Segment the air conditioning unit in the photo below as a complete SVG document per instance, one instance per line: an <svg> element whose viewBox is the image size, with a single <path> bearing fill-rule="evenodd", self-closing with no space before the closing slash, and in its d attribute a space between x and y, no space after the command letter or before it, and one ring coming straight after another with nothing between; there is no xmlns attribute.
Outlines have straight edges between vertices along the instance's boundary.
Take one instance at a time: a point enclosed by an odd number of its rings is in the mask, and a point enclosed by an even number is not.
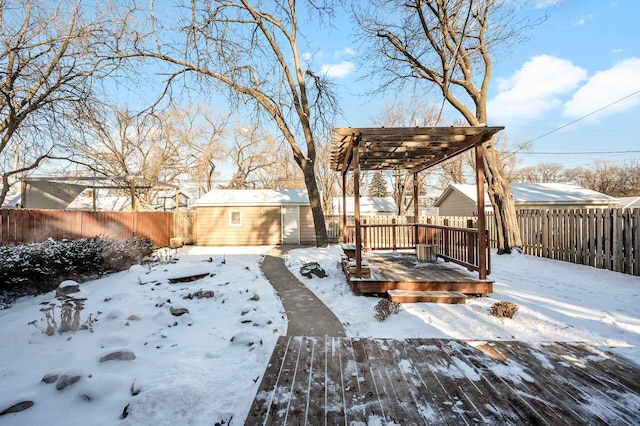
<svg viewBox="0 0 640 426"><path fill-rule="evenodd" d="M418 261L422 262L437 263L438 246L437 245L418 244L416 247L416 253Z"/></svg>

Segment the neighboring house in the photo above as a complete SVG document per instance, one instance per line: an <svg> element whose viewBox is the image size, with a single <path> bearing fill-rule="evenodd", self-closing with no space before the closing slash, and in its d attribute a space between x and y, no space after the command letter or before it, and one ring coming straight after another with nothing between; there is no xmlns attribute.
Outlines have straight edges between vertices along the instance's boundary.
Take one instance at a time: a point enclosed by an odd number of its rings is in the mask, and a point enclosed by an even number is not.
<svg viewBox="0 0 640 426"><path fill-rule="evenodd" d="M176 192L176 190L165 190L157 192L155 199L156 200L155 205L156 210L161 211L176 211L176 197L179 201L179 206L178 210L186 210L190 207L191 201L191 195L185 192L181 191Z"/></svg>
<svg viewBox="0 0 640 426"><path fill-rule="evenodd" d="M606 208L619 205L618 199L606 195L577 185L558 183L514 183L510 185L514 198L516 209L572 209L595 208ZM477 216L476 185L460 184L451 184L436 201L434 206L439 208L441 216ZM488 195L485 190L485 209L491 211L492 207Z"/></svg>
<svg viewBox="0 0 640 426"><path fill-rule="evenodd" d="M193 206L196 211L196 245L228 246L294 244L315 244L315 230L309 200L306 190L299 189L283 190L230 190L216 189L209 192L194 202Z"/></svg>
<svg viewBox="0 0 640 426"><path fill-rule="evenodd" d="M632 197L620 197L619 200L622 208L640 208L640 196L636 196Z"/></svg>
<svg viewBox="0 0 640 426"><path fill-rule="evenodd" d="M394 197L360 197L360 214L364 216L377 216L398 215L398 208L393 198ZM332 210L334 215L342 215L343 213L342 203L343 201L342 197L334 197L332 201ZM346 201L347 209L346 213L349 217L354 215L354 197L346 197Z"/></svg>

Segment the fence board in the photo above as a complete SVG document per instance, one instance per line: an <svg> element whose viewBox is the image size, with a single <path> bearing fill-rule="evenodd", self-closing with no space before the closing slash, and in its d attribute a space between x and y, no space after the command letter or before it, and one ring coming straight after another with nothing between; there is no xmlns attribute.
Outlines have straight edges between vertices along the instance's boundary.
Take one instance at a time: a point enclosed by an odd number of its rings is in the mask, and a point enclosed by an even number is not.
<svg viewBox="0 0 640 426"><path fill-rule="evenodd" d="M0 213L0 243L5 244L15 244L35 242L42 242L49 238L57 240L101 236L117 239L123 239L135 237L150 238L156 246L164 246L169 245L170 239L173 235L173 212L99 212L55 210L11 209L2 209Z"/></svg>

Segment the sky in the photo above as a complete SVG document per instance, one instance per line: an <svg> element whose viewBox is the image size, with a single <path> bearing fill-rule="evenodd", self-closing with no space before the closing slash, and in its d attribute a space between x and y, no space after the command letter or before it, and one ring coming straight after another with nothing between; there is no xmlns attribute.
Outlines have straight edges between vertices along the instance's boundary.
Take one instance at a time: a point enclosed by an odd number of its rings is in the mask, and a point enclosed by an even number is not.
<svg viewBox="0 0 640 426"><path fill-rule="evenodd" d="M529 152L518 151L518 166L522 167L544 162L557 162L571 168L599 160L615 161L640 160L639 132L640 98L640 33L637 28L637 18L640 14L640 3L636 0L538 0L529 2L520 12L524 16L536 17L548 12L548 19L526 33L529 39L519 44L509 52L502 52L494 58L494 68L488 103L489 125L505 126L504 134L513 147L529 142ZM322 69L340 87L344 115L335 127L371 126L371 117L379 113L384 104L394 100L392 96L382 99L365 98L361 96L373 82L360 80L367 71L360 66L358 49L350 37L339 37L351 25L345 15L337 25L340 31L326 33L320 49L314 55ZM442 99L430 98L426 102L440 104ZM448 116L453 120L461 118L450 111Z"/></svg>
<svg viewBox="0 0 640 426"><path fill-rule="evenodd" d="M91 329L46 336L43 306L57 304L54 316L60 321L59 303L54 292L19 299L8 307L0 304L0 355L0 412L20 402L31 401L35 404L22 412L0 416L1 425L133 425L137 426L243 424L279 336L287 334L288 320L280 300L260 269L261 260L272 247L184 247L174 254L166 253L158 257L175 261L153 265L135 265L127 270L81 284L73 296L86 299L79 321L84 325L91 315ZM470 298L466 304L404 304L402 310L382 323L373 319L378 298L353 295L338 264L341 253L339 246L324 248L303 248L289 251L285 262L293 274L321 299L344 325L348 337L465 339L472 341L522 341L534 346L544 342L583 342L594 347L600 357L610 352L636 363L640 356L640 307L639 277L558 261L516 254L491 257L494 292L483 298ZM508 301L518 305L518 313L511 319L494 317L487 312L496 301ZM302 278L299 268L308 261L318 261L328 274L327 278ZM527 369L514 361L505 364L498 377L506 381L519 377ZM42 383L44 376L77 377L79 381L63 389L62 382ZM172 284L170 280L189 275L205 275L198 280ZM125 360L100 360L115 352L130 354ZM640 404L637 395L623 395L631 408ZM590 401L597 415L607 416L598 401ZM171 308L189 310L180 316L173 316ZM461 377L454 366L450 365L452 377ZM197 292L213 296L198 299ZM126 406L127 418L120 420Z"/></svg>

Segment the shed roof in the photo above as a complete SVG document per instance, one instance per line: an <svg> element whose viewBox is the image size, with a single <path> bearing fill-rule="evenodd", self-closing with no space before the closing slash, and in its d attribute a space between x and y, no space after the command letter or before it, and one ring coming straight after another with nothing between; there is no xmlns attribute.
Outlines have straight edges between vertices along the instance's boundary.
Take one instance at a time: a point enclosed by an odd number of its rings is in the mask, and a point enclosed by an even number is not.
<svg viewBox="0 0 640 426"><path fill-rule="evenodd" d="M617 199L593 190L582 187L578 185L561 183L512 183L510 186L514 199L517 204L583 204L587 203L604 204L614 203L618 201ZM451 184L436 201L434 205L438 207L451 191L458 191L475 203L476 201L476 189L475 185L465 184ZM485 205L490 205L489 197L485 195Z"/></svg>
<svg viewBox="0 0 640 426"><path fill-rule="evenodd" d="M346 172L353 168L353 153L357 149L361 170L409 170L415 174L488 140L505 127L468 126L466 127L429 127L373 128L333 128L333 134L331 168L336 171Z"/></svg>
<svg viewBox="0 0 640 426"><path fill-rule="evenodd" d="M307 191L303 189L291 189L281 190L263 189L259 190L237 189L214 189L205 194L193 204L194 207L217 206L270 206L293 205L309 205L309 200Z"/></svg>

